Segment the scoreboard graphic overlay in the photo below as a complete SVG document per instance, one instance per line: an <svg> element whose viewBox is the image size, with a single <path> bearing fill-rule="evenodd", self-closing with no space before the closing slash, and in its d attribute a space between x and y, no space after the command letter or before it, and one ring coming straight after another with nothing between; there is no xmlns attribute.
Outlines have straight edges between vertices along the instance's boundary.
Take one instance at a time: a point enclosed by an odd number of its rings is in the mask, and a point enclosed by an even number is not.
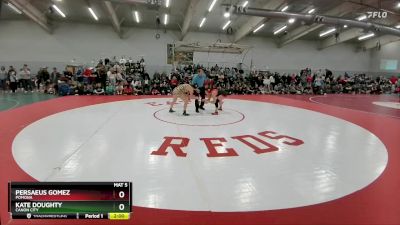
<svg viewBox="0 0 400 225"><path fill-rule="evenodd" d="M130 219L132 206L131 196L132 186L132 182L11 182L8 184L9 196L9 205L8 209L13 219L100 219L125 220Z"/></svg>

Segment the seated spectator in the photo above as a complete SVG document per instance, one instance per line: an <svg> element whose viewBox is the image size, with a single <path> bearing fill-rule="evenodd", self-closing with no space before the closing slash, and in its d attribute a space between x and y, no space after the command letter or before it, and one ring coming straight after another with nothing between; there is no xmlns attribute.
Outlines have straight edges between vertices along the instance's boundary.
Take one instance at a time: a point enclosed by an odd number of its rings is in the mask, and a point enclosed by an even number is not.
<svg viewBox="0 0 400 225"><path fill-rule="evenodd" d="M78 84L77 82L73 80L69 80L68 82L70 89L70 93L71 95L78 94Z"/></svg>
<svg viewBox="0 0 400 225"><path fill-rule="evenodd" d="M84 72L83 67L78 67L75 75L76 80L81 83L86 81L84 81L83 72Z"/></svg>
<svg viewBox="0 0 400 225"><path fill-rule="evenodd" d="M312 88L307 86L303 89L303 94L312 94Z"/></svg>
<svg viewBox="0 0 400 225"><path fill-rule="evenodd" d="M93 93L93 88L92 84L89 83L84 85L84 89L83 93L86 95L92 95Z"/></svg>
<svg viewBox="0 0 400 225"><path fill-rule="evenodd" d="M394 85L396 85L396 84L399 79L400 78L398 78L394 75L390 78L390 82Z"/></svg>
<svg viewBox="0 0 400 225"><path fill-rule="evenodd" d="M107 82L106 85L106 91L105 89L106 95L114 95L115 93L115 85L113 85L109 82Z"/></svg>
<svg viewBox="0 0 400 225"><path fill-rule="evenodd" d="M136 79L135 82L134 80L132 85L135 93L139 94L137 95L142 95L143 93L143 88L142 83L140 79Z"/></svg>
<svg viewBox="0 0 400 225"><path fill-rule="evenodd" d="M297 84L295 88L296 90L296 94L299 94L297 95L302 94L303 94L304 90L303 85L302 86L300 82L299 84Z"/></svg>
<svg viewBox="0 0 400 225"><path fill-rule="evenodd" d="M120 81L118 81L116 87L116 94L118 95L122 95L123 93L123 83Z"/></svg>
<svg viewBox="0 0 400 225"><path fill-rule="evenodd" d="M178 86L179 82L177 79L178 78L174 75L175 76L172 76L170 83L171 88L172 90L176 87Z"/></svg>
<svg viewBox="0 0 400 225"><path fill-rule="evenodd" d="M92 82L91 76L92 78L92 70L90 68L86 68L83 73L83 79L85 83L92 83L91 80Z"/></svg>
<svg viewBox="0 0 400 225"><path fill-rule="evenodd" d="M50 84L48 87L47 93L50 94L54 94L52 95L56 94L56 91L54 87L54 84Z"/></svg>
<svg viewBox="0 0 400 225"><path fill-rule="evenodd" d="M96 84L96 81L98 76L98 72L96 70L95 72L93 68L92 71L92 72L89 78L91 84Z"/></svg>
<svg viewBox="0 0 400 225"><path fill-rule="evenodd" d="M150 78L148 74L146 73L144 77L143 84L143 88L144 94L149 94L150 92Z"/></svg>
<svg viewBox="0 0 400 225"><path fill-rule="evenodd" d="M350 74L346 73L335 75L332 71L319 69L313 71L309 68L303 69L297 73L272 73L268 71L256 71L246 72L241 69L224 67L216 65L209 69L201 65L178 66L172 73L155 73L151 78L147 73L142 62L130 60L120 65L120 60L115 57L103 65L102 60L95 69L84 67L66 68L62 77L55 68L49 76L46 67L41 68L35 81L39 89L45 92L63 95L74 94L105 94L109 95L118 94L135 94L170 95L173 89L181 83L192 83L193 74L202 69L208 78L214 81L216 85L231 94L318 94L331 93L374 94L391 94L400 92L400 80L397 76L387 77L383 76L373 77L362 74ZM18 73L13 69L6 71L4 67L0 71L0 89L4 89L10 84L14 92L20 84L26 91L32 90L29 86L29 69L23 69ZM63 90L57 90L58 83L63 86ZM102 91L96 83L102 83ZM76 74L71 73L76 70Z"/></svg>
<svg viewBox="0 0 400 225"><path fill-rule="evenodd" d="M152 90L151 91L151 95L160 95L161 94L159 89L157 85L158 84L154 84Z"/></svg>
<svg viewBox="0 0 400 225"><path fill-rule="evenodd" d="M289 88L289 93L292 94L296 94L297 92L296 87L294 83L292 83L291 85L290 83L288 90Z"/></svg>
<svg viewBox="0 0 400 225"><path fill-rule="evenodd" d="M125 85L123 89L123 94L126 95L132 95L133 93L133 89L131 85Z"/></svg>
<svg viewBox="0 0 400 225"><path fill-rule="evenodd" d="M101 83L97 83L96 86L96 87L93 92L95 95L104 95L105 93L104 88L103 88Z"/></svg>
<svg viewBox="0 0 400 225"><path fill-rule="evenodd" d="M166 80L164 80L160 85L160 91L162 95L167 95L170 91L169 92L169 87L170 87Z"/></svg>
<svg viewBox="0 0 400 225"><path fill-rule="evenodd" d="M58 88L59 90L58 94L61 96L65 96L70 94L70 90L69 86L66 81L64 81L60 80L58 86L60 87Z"/></svg>
<svg viewBox="0 0 400 225"><path fill-rule="evenodd" d="M346 83L345 87L344 88L344 93L351 93L353 89L352 88L350 83Z"/></svg>
<svg viewBox="0 0 400 225"><path fill-rule="evenodd" d="M78 83L77 91L77 95L84 95L84 84L82 83Z"/></svg>

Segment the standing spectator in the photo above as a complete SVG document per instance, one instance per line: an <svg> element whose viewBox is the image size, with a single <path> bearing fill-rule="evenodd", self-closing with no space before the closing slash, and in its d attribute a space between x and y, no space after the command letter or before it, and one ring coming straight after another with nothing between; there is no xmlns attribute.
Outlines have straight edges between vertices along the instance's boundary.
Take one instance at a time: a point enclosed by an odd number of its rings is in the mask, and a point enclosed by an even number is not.
<svg viewBox="0 0 400 225"><path fill-rule="evenodd" d="M314 93L319 94L323 93L322 92L322 78L319 76L317 76L314 81Z"/></svg>
<svg viewBox="0 0 400 225"><path fill-rule="evenodd" d="M100 83L101 83L102 87L104 88L106 87L107 75L106 68L103 64L102 61L100 61L97 66L96 69L98 73L97 81L95 82Z"/></svg>
<svg viewBox="0 0 400 225"><path fill-rule="evenodd" d="M47 93L47 89L50 82L50 75L48 71L47 72L47 67L42 67L38 73L37 78L37 87L38 91L44 90L45 93Z"/></svg>
<svg viewBox="0 0 400 225"><path fill-rule="evenodd" d="M58 91L58 80L60 79L61 75L57 70L56 66L55 68L54 66L52 73L50 75L50 81L53 85L53 89L54 87L56 94Z"/></svg>
<svg viewBox="0 0 400 225"><path fill-rule="evenodd" d="M73 74L72 73L66 65L64 72L63 70L64 77L68 79L69 80L73 79ZM47 68L46 69L47 71Z"/></svg>
<svg viewBox="0 0 400 225"><path fill-rule="evenodd" d="M50 83L50 75L48 71L48 69L49 68L45 67L44 68L42 75L44 86L45 93L47 93L48 87Z"/></svg>
<svg viewBox="0 0 400 225"><path fill-rule="evenodd" d="M109 85L111 86L115 86L116 84L116 70L113 68L112 68L107 72L107 76L109 81Z"/></svg>
<svg viewBox="0 0 400 225"><path fill-rule="evenodd" d="M267 78L267 76L264 77L263 82L264 87L264 91L266 94L270 94L271 92L271 82L270 77L272 77L270 74Z"/></svg>
<svg viewBox="0 0 400 225"><path fill-rule="evenodd" d="M50 82L53 83L57 83L59 78L61 77L61 74L58 72L56 67L54 67L53 70L50 75Z"/></svg>
<svg viewBox="0 0 400 225"><path fill-rule="evenodd" d="M25 93L27 93L29 91L33 92L31 80L31 72L27 65L28 64L24 64L23 68L21 68L20 73L20 81L22 85L22 87Z"/></svg>
<svg viewBox="0 0 400 225"><path fill-rule="evenodd" d="M17 89L18 80L17 79L17 74L14 68L12 67L14 66L10 66L10 67L8 71L8 75L10 82L10 88L13 94L14 93L15 93Z"/></svg>
<svg viewBox="0 0 400 225"><path fill-rule="evenodd" d="M272 90L275 84L275 80L274 76L270 75L269 77L271 89Z"/></svg>
<svg viewBox="0 0 400 225"><path fill-rule="evenodd" d="M4 66L1 66L0 71L0 89L4 92L6 91L7 87L7 82L8 78L7 80L8 75L6 70Z"/></svg>

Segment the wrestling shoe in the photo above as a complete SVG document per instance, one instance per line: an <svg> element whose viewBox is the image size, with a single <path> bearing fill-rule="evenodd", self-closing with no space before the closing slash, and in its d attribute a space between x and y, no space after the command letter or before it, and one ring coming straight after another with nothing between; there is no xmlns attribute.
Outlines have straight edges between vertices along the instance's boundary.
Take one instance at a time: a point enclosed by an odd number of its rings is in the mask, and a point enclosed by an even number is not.
<svg viewBox="0 0 400 225"><path fill-rule="evenodd" d="M203 110L204 110L206 109L202 106L198 107Z"/></svg>
<svg viewBox="0 0 400 225"><path fill-rule="evenodd" d="M218 108L219 111L222 111L222 108Z"/></svg>
<svg viewBox="0 0 400 225"><path fill-rule="evenodd" d="M214 112L214 113L211 114L213 115L218 115L218 112Z"/></svg>
<svg viewBox="0 0 400 225"><path fill-rule="evenodd" d="M170 109L169 112L171 113L176 112L172 109Z"/></svg>
<svg viewBox="0 0 400 225"><path fill-rule="evenodd" d="M189 114L185 112L181 115L185 116L189 116Z"/></svg>

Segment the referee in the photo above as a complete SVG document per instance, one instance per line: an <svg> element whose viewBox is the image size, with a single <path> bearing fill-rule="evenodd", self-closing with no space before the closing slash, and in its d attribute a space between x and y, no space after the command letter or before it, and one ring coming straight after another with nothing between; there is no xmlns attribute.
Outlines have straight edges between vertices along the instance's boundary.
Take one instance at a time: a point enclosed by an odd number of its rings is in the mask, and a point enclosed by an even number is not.
<svg viewBox="0 0 400 225"><path fill-rule="evenodd" d="M205 99L205 89L204 85L206 78L206 76L203 70L204 69L198 69L198 73L194 75L193 79L192 80L192 85L198 88L199 89L199 93L201 97L201 102L199 106L199 101L197 98L195 101L196 112L198 113L199 111L199 109L206 110L204 109Z"/></svg>

